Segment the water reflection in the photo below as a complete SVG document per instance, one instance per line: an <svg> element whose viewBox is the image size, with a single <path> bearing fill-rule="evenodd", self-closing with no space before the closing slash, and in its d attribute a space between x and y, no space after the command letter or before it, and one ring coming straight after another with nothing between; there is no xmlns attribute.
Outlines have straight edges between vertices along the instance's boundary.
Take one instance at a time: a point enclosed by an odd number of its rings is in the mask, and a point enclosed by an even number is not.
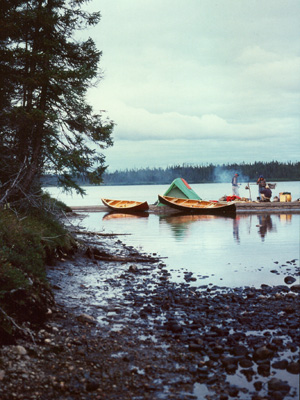
<svg viewBox="0 0 300 400"><path fill-rule="evenodd" d="M150 253L154 251L161 256L169 258L166 263L172 275L170 279L179 282L185 282L183 270L191 271L197 279L197 285L208 284L236 287L247 285L258 287L262 284L275 285L283 284L286 270L280 267L290 260L299 258L299 232L300 214L292 214L280 213L267 216L265 211L261 214L253 213L238 213L235 218L222 217L211 215L158 215L150 212L148 216L138 218L134 215L119 213L107 214L103 220L104 212L99 213L88 213L85 217L85 226L88 231L99 232L99 226L104 230L121 234L126 234L126 244ZM279 274L270 273L274 268L278 269Z"/></svg>
<svg viewBox="0 0 300 400"><path fill-rule="evenodd" d="M286 224L290 224L292 220L292 214L280 214L279 216L280 222Z"/></svg>
<svg viewBox="0 0 300 400"><path fill-rule="evenodd" d="M233 236L235 241L239 244L240 244L240 239L239 228L240 220L240 216L237 216L233 221Z"/></svg>
<svg viewBox="0 0 300 400"><path fill-rule="evenodd" d="M149 217L149 213L147 212L126 212L121 213L112 211L105 214L102 219L105 220L124 219L128 219L145 218Z"/></svg>
<svg viewBox="0 0 300 400"><path fill-rule="evenodd" d="M263 242L267 233L268 232L275 231L276 233L276 226L273 224L271 215L267 214L263 214L265 215L258 215L258 223L257 227L259 228L258 232L262 240Z"/></svg>
<svg viewBox="0 0 300 400"><path fill-rule="evenodd" d="M179 213L166 216L159 216L159 222L162 223L162 222L167 223L170 227L176 239L181 239L187 235L190 229L191 224L198 222L205 222L220 219L226 220L227 219L231 220L232 218L233 220L237 217L234 215L225 216L219 215L210 215L194 214Z"/></svg>
<svg viewBox="0 0 300 400"><path fill-rule="evenodd" d="M241 244L240 226L242 223L243 229L243 235L245 232L245 222L247 223L246 231L250 236L252 227L259 228L256 231L263 242L265 239L268 232L277 232L277 228L273 218L278 218L281 223L291 223L292 218L292 214L282 214L278 215L262 214L257 215L249 214L242 214L234 216L201 215L195 215L180 213L176 214L160 216L159 217L160 224L165 222L170 228L175 239L180 240L188 236L191 229L191 225L195 223L212 221L215 220L232 220L232 227L233 237L236 244Z"/></svg>

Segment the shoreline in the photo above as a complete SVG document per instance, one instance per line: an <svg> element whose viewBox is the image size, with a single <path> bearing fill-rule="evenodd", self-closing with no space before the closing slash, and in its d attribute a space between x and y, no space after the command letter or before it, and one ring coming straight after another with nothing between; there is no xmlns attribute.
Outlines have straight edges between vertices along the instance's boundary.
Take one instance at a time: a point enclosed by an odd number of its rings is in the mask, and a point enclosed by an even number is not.
<svg viewBox="0 0 300 400"><path fill-rule="evenodd" d="M34 342L19 340L17 346L5 346L1 347L0 394L3 399L108 399L198 399L205 395L214 400L237 398L245 400L274 399L295 399L299 393L297 382L299 371L299 314L298 310L300 286L295 276L299 278L295 260L289 260L289 266L295 266L292 276L282 276L282 285L273 287L264 284L258 289L249 287L232 289L207 285L197 288L193 286L193 276L187 273L184 284L175 284L169 280L169 274L163 261L155 254L142 254L131 246L126 246L118 236L90 236L82 232L77 239L81 245L76 255L70 259L65 259L48 268L48 277L55 295L56 305L49 312L49 319L35 335ZM97 259L96 254L119 256L119 260L104 261ZM131 261L142 257L144 261Z"/></svg>
<svg viewBox="0 0 300 400"><path fill-rule="evenodd" d="M235 202L236 208L236 213L263 213L300 213L300 201L296 201L292 202L272 202L268 203L258 202ZM103 205L92 205L88 206L70 206L72 212L112 212L109 208ZM144 212L146 213L158 215L165 214L178 214L179 211L166 206L149 205L149 210ZM121 213L125 211L120 210Z"/></svg>

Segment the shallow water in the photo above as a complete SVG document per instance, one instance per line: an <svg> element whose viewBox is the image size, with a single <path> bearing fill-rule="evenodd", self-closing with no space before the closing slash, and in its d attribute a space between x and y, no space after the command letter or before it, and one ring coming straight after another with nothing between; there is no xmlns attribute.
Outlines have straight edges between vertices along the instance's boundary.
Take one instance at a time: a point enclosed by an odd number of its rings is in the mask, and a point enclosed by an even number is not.
<svg viewBox="0 0 300 400"><path fill-rule="evenodd" d="M163 257L168 257L164 260L171 274L171 278L177 282L184 282L185 273L189 272L193 274L192 285L213 285L230 287L245 286L253 286L258 287L262 284L275 285L284 284L284 277L288 275L294 275L299 264L299 236L300 214L276 214L270 215L238 214L236 219L212 216L170 216L147 214L143 217L99 212L100 213L87 213L81 224L88 230L100 232L126 233L131 235L119 237L126 243L149 253L156 253ZM87 196L83 199L77 196L70 197L58 192L58 188L47 188L50 193L70 205L91 205L100 204L100 197L126 199L147 200L150 204L155 202L155 193L164 193L167 188L164 184L152 186L121 186L87 187ZM202 198L209 199L220 198L229 184L199 184L192 187ZM284 182L277 185L279 191L290 191L294 199L299 193L299 182Z"/></svg>
<svg viewBox="0 0 300 400"><path fill-rule="evenodd" d="M154 204L158 198L158 194L164 194L170 185L130 185L126 186L87 186L82 188L86 190L86 196L82 197L77 195L67 195L63 193L60 188L52 187L46 188L53 196L61 199L71 206L88 205L97 205L101 204L101 198L120 199L143 201L148 201L149 204ZM209 183L205 184L195 184L191 185L193 190L204 200L216 200L225 195L231 195L231 184L225 183ZM276 188L272 192L272 196L279 196L279 192L287 192L291 193L292 200L300 199L300 182L276 182ZM254 201L257 196L257 186L254 182L249 185L250 190L244 189L249 183L242 183L239 190L240 197L252 198Z"/></svg>
<svg viewBox="0 0 300 400"><path fill-rule="evenodd" d="M289 275L294 276L299 284L299 238L300 214L238 214L235 219L215 216L185 215L155 215L147 213L139 217L126 214L112 214L108 212L85 213L73 223L79 223L89 231L125 234L116 238L147 253L156 253L161 256L171 274L171 280L184 283L187 273L192 273L195 279L189 283L193 286L212 285L228 287L252 286L259 287L263 284L274 285L285 284L284 278ZM120 330L122 325L127 323L126 316L122 315L122 321L113 318L117 309L115 304L111 305L111 300L122 297L118 285L114 285L112 290L108 282L114 272L118 277L123 268L129 268L116 263L109 269L97 269L96 273L84 267L84 274L81 268L72 266L72 273L67 276L66 285L62 286L62 280L56 267L53 271L53 275L63 289L57 294L64 299L68 297L68 304L76 310L80 301L80 307L87 307L90 315L90 309L97 308L98 320L104 330L107 324L111 330ZM48 191L70 205L98 205L100 197L143 200L148 200L150 204L156 200L152 193L164 193L166 187L159 186L116 187L87 188L88 196L82 199L77 196L69 197L58 193L56 187ZM298 376L279 370L272 369L272 375L289 383L292 391L285 398L297 398L299 391ZM236 374L226 376L229 384L248 389L249 393L253 392L253 382L249 382L239 369ZM201 191L196 190L203 198L210 199L218 198L220 193L225 194L223 185L204 185ZM195 383L192 394L199 400L215 395L205 384ZM263 392L267 395L267 379L260 377L264 384ZM289 359L286 352L280 355L282 359ZM77 291L73 293L78 281L80 284ZM247 334L260 335L255 330ZM126 307L124 301L121 305L123 311ZM297 193L298 183L292 193ZM294 185L284 183L290 188ZM243 398L242 391L238 396ZM111 247L115 239L111 239ZM135 195L131 196L134 188ZM288 191L286 188L279 191ZM151 340L155 341L155 335Z"/></svg>

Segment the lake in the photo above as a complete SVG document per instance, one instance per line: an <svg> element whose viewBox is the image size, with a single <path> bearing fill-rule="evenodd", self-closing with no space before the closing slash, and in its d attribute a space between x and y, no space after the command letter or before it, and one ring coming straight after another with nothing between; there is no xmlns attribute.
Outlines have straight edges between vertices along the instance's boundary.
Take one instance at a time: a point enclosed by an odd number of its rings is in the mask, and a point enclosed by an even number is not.
<svg viewBox="0 0 300 400"><path fill-rule="evenodd" d="M185 273L192 273L195 280L191 283L195 286L210 285L232 287L249 286L260 287L261 284L276 285L284 284L285 275L295 275L299 262L299 238L300 214L239 214L234 218L194 215L184 216L156 215L150 214L140 217L121 214L114 215L104 212L86 213L81 223L87 230L110 233L129 234L120 237L122 241L148 253L156 253L163 258L171 275L171 279L177 282L184 282ZM63 201L70 206L99 205L102 197L107 198L147 201L152 205L157 199L157 194L163 194L170 185L140 185L136 186L85 186L87 195L83 197L76 195L65 195L59 188L51 187L46 190L54 197ZM201 198L207 200L217 199L226 194L231 194L231 185L227 183L195 184L191 185ZM300 198L300 182L279 182L273 192L273 197L281 192L290 192L293 200ZM245 189L246 183L240 187L240 196L249 197L249 190ZM257 185L250 185L252 199L257 196Z"/></svg>

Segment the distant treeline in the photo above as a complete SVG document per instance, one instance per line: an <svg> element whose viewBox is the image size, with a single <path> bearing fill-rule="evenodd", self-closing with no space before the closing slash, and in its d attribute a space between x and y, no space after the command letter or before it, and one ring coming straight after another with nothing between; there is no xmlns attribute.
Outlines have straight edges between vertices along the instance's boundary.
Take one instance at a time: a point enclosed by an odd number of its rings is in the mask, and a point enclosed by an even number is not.
<svg viewBox="0 0 300 400"><path fill-rule="evenodd" d="M105 172L103 176L104 184L109 185L136 184L164 184L171 183L175 178L182 177L190 183L230 182L234 173L239 173L239 181L256 181L259 175L263 175L268 181L295 181L300 180L300 162L293 163L289 162L285 163L274 161L270 162L256 162L252 163L213 165L215 164L193 166L185 165L177 165L164 168L153 168L135 169L117 170L114 172Z"/></svg>
<svg viewBox="0 0 300 400"><path fill-rule="evenodd" d="M189 183L197 183L230 182L234 173L239 173L239 182L256 182L259 175L263 175L269 182L276 181L300 181L300 162L293 163L289 161L285 163L275 161L271 162L259 162L251 163L214 165L214 164L193 166L185 164L181 166L180 165L170 166L166 168L151 168L135 169L117 170L114 172L105 172L103 176L103 184L108 185L168 184L178 177L184 178ZM52 175L43 176L43 186L56 186L57 182L57 178ZM83 186L88 185L86 180L78 178L74 178L79 185Z"/></svg>

